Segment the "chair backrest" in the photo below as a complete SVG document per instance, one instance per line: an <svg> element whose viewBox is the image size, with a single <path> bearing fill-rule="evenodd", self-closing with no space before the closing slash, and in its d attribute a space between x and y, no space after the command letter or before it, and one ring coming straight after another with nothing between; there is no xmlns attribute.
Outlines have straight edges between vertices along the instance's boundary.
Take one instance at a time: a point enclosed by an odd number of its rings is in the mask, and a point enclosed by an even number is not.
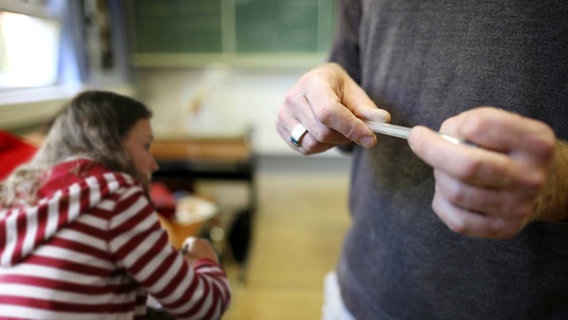
<svg viewBox="0 0 568 320"><path fill-rule="evenodd" d="M4 131L0 131L0 181L5 179L15 168L31 159L37 150L38 148L28 143L23 139L10 133Z"/></svg>

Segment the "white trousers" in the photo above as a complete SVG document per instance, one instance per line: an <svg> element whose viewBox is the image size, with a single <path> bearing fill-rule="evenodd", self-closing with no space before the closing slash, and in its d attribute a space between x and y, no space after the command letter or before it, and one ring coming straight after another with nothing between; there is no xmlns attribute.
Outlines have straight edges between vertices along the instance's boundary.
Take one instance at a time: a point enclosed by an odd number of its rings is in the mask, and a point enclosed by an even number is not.
<svg viewBox="0 0 568 320"><path fill-rule="evenodd" d="M351 314L344 304L342 299L339 285L335 271L331 271L325 276L324 287L324 298L322 310L322 320L355 320L354 316Z"/></svg>

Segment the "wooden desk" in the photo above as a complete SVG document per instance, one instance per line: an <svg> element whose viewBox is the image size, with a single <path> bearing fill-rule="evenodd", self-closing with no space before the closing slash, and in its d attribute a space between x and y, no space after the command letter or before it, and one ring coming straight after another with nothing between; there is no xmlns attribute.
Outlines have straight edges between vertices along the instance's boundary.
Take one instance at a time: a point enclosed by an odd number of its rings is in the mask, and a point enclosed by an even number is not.
<svg viewBox="0 0 568 320"><path fill-rule="evenodd" d="M255 157L248 136L241 137L199 138L193 137L171 138L157 138L152 145L152 152L160 168L153 176L158 180L172 178L177 178L193 180L200 179L213 180L240 180L250 184L251 191L255 191L254 186ZM251 193L251 209L256 208L256 191Z"/></svg>
<svg viewBox="0 0 568 320"><path fill-rule="evenodd" d="M221 161L226 162L245 162L249 161L252 155L252 149L248 139L243 137L215 138L194 138L190 137L184 138L179 138L171 137L169 138L159 138L154 141L152 147L152 152L157 161L212 161L217 162Z"/></svg>
<svg viewBox="0 0 568 320"><path fill-rule="evenodd" d="M152 152L159 166L159 170L153 174L153 179L163 182L173 190L182 189L193 191L192 186L195 180L222 180L243 181L249 185L249 207L242 211L238 212L226 230L228 243L231 248L234 259L239 263L245 265L250 247L253 219L257 204L256 189L254 176L255 172L255 157L248 135L240 137L223 137L211 138L189 137L158 137L152 144Z"/></svg>

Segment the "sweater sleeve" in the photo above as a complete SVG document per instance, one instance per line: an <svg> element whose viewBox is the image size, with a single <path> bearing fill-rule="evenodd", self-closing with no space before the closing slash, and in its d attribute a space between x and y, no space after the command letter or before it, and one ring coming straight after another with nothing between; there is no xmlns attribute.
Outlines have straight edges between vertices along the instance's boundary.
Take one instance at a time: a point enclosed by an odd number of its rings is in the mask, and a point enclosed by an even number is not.
<svg viewBox="0 0 568 320"><path fill-rule="evenodd" d="M361 79L360 60L359 30L361 14L361 0L339 0L338 3L336 29L330 54L329 61L339 63L355 81L359 84Z"/></svg>
<svg viewBox="0 0 568 320"><path fill-rule="evenodd" d="M219 265L213 261L204 259L200 260L192 267L180 253L168 243L167 233L161 228L155 211L140 187L132 187L124 189L116 205L114 214L110 221L110 234L109 245L118 265L123 268L170 313L180 319L219 319L228 306L230 299L230 291L227 277Z"/></svg>

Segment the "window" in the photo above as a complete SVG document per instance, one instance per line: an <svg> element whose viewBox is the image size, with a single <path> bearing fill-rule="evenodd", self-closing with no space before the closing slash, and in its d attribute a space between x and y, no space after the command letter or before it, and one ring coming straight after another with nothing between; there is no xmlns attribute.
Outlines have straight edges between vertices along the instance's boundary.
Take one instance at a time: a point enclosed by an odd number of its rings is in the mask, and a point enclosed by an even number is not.
<svg viewBox="0 0 568 320"><path fill-rule="evenodd" d="M52 12L56 12L50 9L50 3L61 0L0 0L0 91L18 88L34 88L48 86L57 84L59 67L58 62L60 58L60 44L61 26L60 17Z"/></svg>
<svg viewBox="0 0 568 320"><path fill-rule="evenodd" d="M0 0L0 130L24 130L34 127L50 118L62 104L81 90L90 89L102 89L116 91L123 94L132 94L130 79L125 14L123 1L111 0Z"/></svg>
<svg viewBox="0 0 568 320"><path fill-rule="evenodd" d="M58 20L7 11L0 11L0 89L47 86L56 84L58 79L58 65L60 29L60 24Z"/></svg>

